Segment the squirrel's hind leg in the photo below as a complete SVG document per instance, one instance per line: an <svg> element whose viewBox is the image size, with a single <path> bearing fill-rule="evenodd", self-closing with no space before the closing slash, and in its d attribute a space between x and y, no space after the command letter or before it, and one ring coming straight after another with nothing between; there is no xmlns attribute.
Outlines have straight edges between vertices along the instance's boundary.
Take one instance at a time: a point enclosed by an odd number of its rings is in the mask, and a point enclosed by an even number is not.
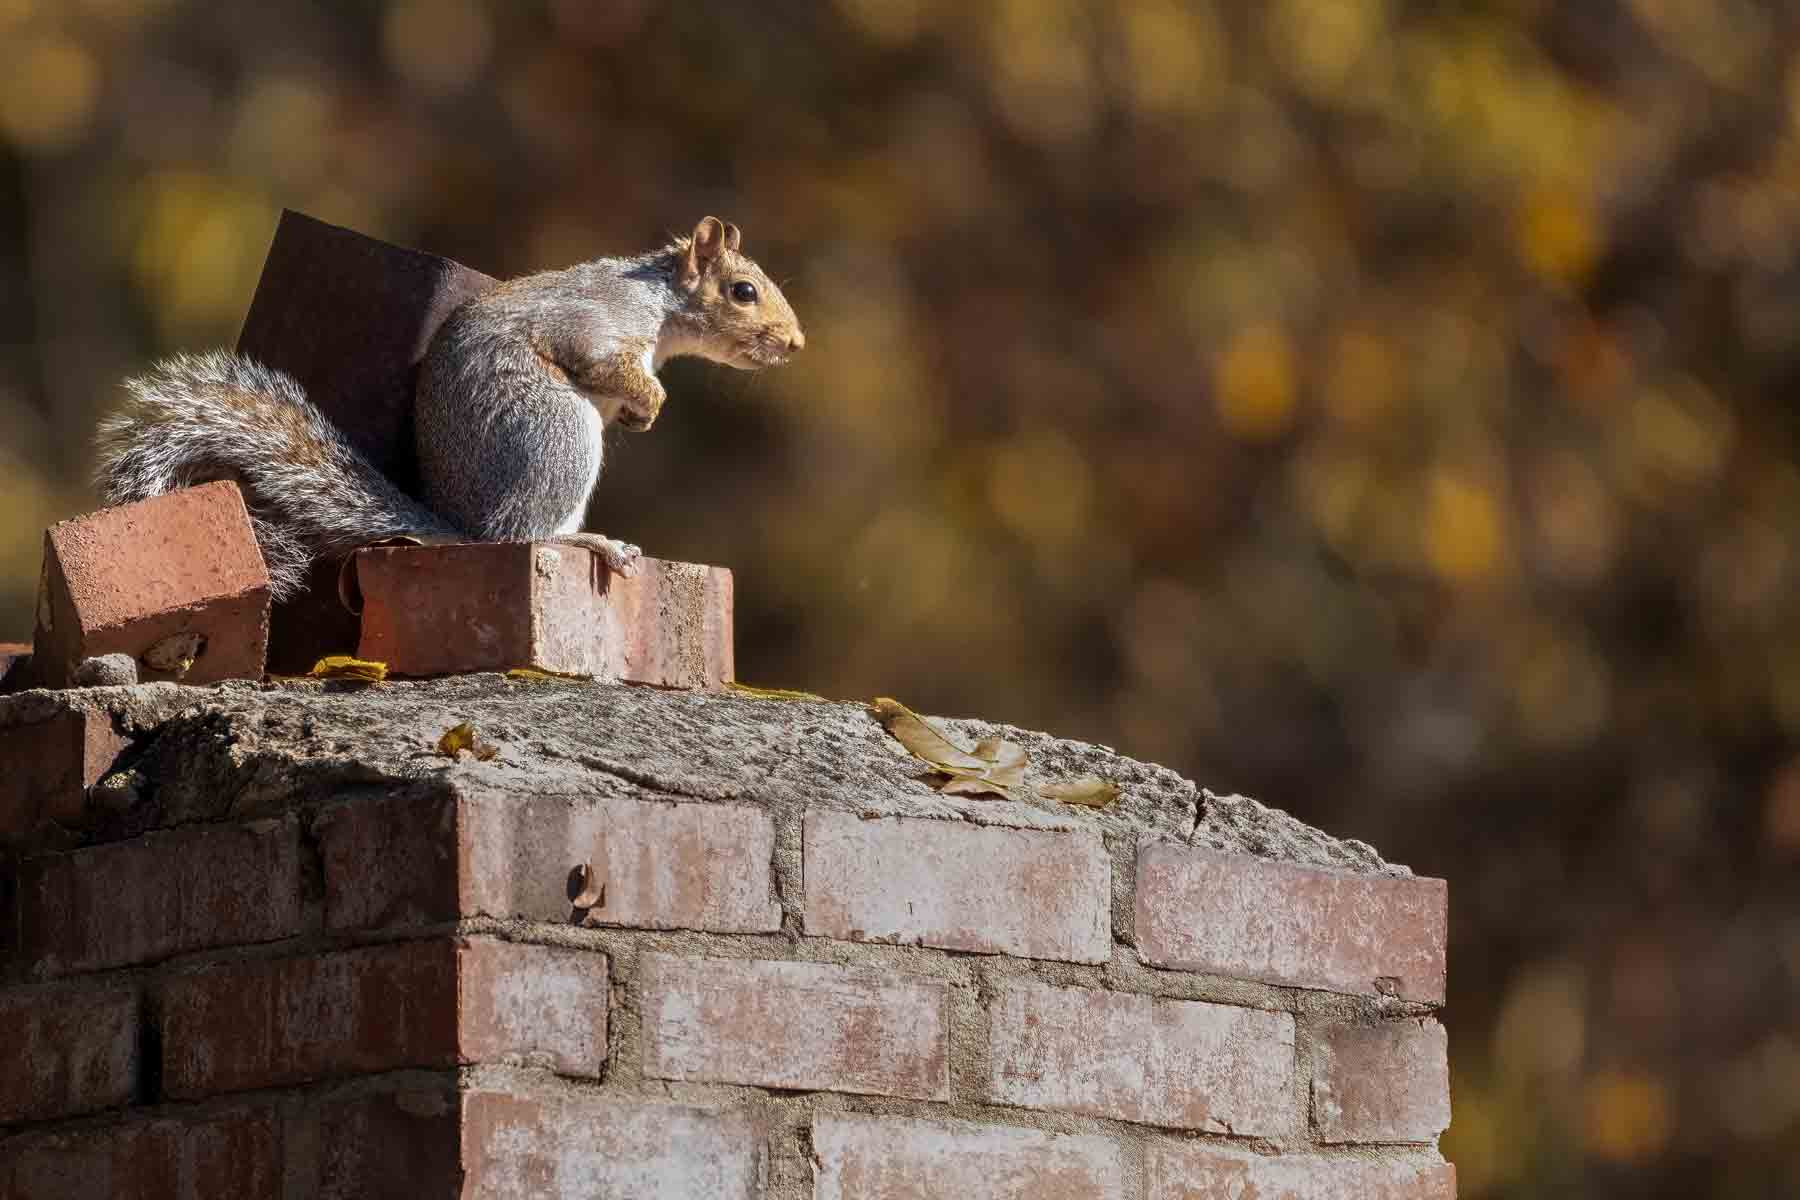
<svg viewBox="0 0 1800 1200"><path fill-rule="evenodd" d="M642 552L638 546L593 533L576 532L557 535L551 540L555 543L587 548L597 554L612 572L625 577L636 575Z"/></svg>

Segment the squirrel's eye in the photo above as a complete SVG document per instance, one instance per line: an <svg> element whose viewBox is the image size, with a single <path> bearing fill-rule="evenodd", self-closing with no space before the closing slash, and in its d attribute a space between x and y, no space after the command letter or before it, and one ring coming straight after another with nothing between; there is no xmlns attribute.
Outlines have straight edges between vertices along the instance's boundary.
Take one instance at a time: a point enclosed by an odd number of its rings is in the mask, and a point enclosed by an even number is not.
<svg viewBox="0 0 1800 1200"><path fill-rule="evenodd" d="M753 304L757 301L758 295L755 285L747 281L739 281L733 284L731 291L732 297L736 302L744 304Z"/></svg>

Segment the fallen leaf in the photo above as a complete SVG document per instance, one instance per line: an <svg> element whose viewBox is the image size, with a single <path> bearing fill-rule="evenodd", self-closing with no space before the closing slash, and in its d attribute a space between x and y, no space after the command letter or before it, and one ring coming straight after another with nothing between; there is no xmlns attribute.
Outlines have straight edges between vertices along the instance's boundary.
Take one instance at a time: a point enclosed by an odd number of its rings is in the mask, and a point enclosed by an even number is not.
<svg viewBox="0 0 1800 1200"><path fill-rule="evenodd" d="M387 672L387 666L384 662L359 659L348 655L330 655L318 660L308 674L311 678L328 679L343 679L367 682L379 682L384 680Z"/></svg>
<svg viewBox="0 0 1800 1200"><path fill-rule="evenodd" d="M1122 792L1118 785L1097 776L1090 775L1060 783L1045 785L1039 789L1039 794L1046 799L1068 804L1100 808L1113 803Z"/></svg>
<svg viewBox="0 0 1800 1200"><path fill-rule="evenodd" d="M463 721L452 727L444 733L437 743L437 751L445 756L455 758L459 752L466 751L478 760L485 761L493 759L498 753L498 747L481 739L479 732L471 722Z"/></svg>
<svg viewBox="0 0 1800 1200"><path fill-rule="evenodd" d="M943 731L896 700L884 697L871 701L871 711L883 725L911 754L930 764L937 773L947 777L937 788L944 794L976 795L989 794L1015 799L1012 789L1021 785L1029 758L1022 746L997 737L983 738L970 750L957 745Z"/></svg>
<svg viewBox="0 0 1800 1200"><path fill-rule="evenodd" d="M584 681L591 680L594 676L586 674L557 672L528 667L516 667L508 670L505 674L508 679L520 681L579 680Z"/></svg>
<svg viewBox="0 0 1800 1200"><path fill-rule="evenodd" d="M726 680L723 686L726 691L750 698L785 701L824 701L825 697L806 691L775 688L764 688Z"/></svg>

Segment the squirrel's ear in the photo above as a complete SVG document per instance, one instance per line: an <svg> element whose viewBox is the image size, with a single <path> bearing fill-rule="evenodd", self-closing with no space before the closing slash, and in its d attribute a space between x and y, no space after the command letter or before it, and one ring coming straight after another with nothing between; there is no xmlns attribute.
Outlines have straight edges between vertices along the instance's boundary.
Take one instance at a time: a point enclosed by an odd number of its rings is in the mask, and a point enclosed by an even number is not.
<svg viewBox="0 0 1800 1200"><path fill-rule="evenodd" d="M726 249L734 253L738 252L741 244L741 232L738 227L731 223L727 222L723 225L724 233L724 245Z"/></svg>
<svg viewBox="0 0 1800 1200"><path fill-rule="evenodd" d="M696 265L712 260L718 255L727 238L727 227L715 217L706 216L696 225L692 241L692 255Z"/></svg>

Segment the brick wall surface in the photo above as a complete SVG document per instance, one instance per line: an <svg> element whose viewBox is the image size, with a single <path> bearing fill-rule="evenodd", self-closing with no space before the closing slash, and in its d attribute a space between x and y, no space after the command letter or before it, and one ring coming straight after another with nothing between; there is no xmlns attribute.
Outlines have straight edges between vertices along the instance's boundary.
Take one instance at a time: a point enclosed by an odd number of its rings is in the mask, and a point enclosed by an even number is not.
<svg viewBox="0 0 1800 1200"><path fill-rule="evenodd" d="M5 849L0 886L0 1200L84 1196L753 1198L760 1200L1086 1200L1454 1200L1454 1173L1435 1148L1451 1117L1443 1026L1445 886L1390 870L1285 862L1178 841L1195 812L1162 826L1128 801L1101 815L994 800L943 802L905 774L906 804L815 788L708 782L611 742L595 753L641 766L554 785L525 758L440 767L422 747L459 712L428 706L416 745L400 747L393 770L326 763L323 699L256 726L183 726L229 754L205 767L231 791L201 803L189 782L164 782L177 823L139 806L123 824L106 814L78 755L90 719L141 772L165 769L130 721L85 716L40 746L58 793L0 788L7 803L66 817ZM276 789L266 757L273 727L304 737L302 786ZM811 752L793 720L777 709L759 771ZM9 728L0 697L0 761L36 761L17 730L45 727L41 711Z"/></svg>

